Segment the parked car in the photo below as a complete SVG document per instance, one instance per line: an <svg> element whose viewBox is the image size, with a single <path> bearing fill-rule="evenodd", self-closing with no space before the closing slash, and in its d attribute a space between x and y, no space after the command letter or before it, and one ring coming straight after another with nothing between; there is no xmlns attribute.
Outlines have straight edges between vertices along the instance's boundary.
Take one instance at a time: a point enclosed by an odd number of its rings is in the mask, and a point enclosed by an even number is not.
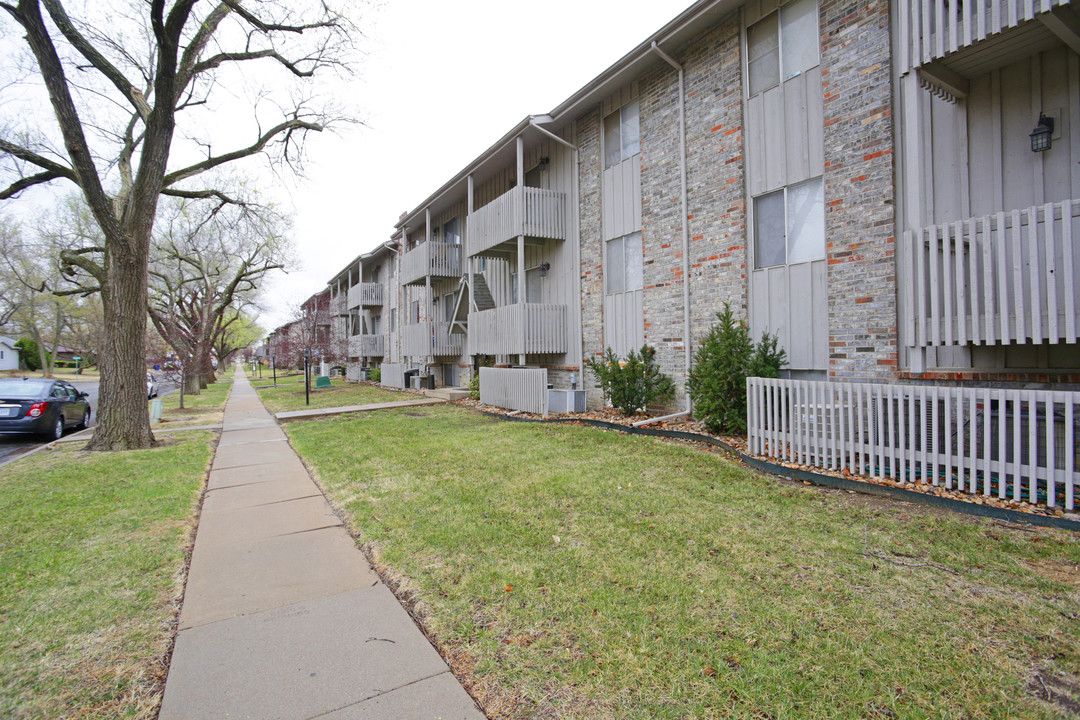
<svg viewBox="0 0 1080 720"><path fill-rule="evenodd" d="M151 398L157 397L159 393L159 385L155 376L151 373L147 371L146 375L148 399Z"/></svg>
<svg viewBox="0 0 1080 720"><path fill-rule="evenodd" d="M78 391L74 386L63 380L32 378L0 378L0 433L38 433L52 440L59 439L67 428L86 428L90 423L91 409L86 393Z"/></svg>

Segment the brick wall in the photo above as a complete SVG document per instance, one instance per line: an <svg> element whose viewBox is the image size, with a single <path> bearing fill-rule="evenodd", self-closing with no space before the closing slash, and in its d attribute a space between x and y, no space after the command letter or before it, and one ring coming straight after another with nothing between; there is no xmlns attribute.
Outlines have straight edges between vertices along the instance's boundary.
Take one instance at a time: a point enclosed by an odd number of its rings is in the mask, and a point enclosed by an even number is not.
<svg viewBox="0 0 1080 720"><path fill-rule="evenodd" d="M829 377L838 379L887 380L896 378L898 356L895 255L892 100L889 25L889 3L885 0L821 0L821 14L824 105L825 188L829 302Z"/></svg>

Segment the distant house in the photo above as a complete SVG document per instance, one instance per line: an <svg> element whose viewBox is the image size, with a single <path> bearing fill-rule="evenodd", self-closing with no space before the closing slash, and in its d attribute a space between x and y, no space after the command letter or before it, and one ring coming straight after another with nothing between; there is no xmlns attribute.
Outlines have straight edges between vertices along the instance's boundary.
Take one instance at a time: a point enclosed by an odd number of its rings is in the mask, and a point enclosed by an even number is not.
<svg viewBox="0 0 1080 720"><path fill-rule="evenodd" d="M5 370L15 370L19 369L19 355L18 350L15 346L16 339L0 336L0 371Z"/></svg>

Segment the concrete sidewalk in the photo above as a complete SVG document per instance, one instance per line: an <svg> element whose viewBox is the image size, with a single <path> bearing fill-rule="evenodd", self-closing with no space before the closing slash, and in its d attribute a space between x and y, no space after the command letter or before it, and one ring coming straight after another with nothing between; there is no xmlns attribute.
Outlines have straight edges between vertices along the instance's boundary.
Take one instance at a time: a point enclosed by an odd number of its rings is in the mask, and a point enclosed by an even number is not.
<svg viewBox="0 0 1080 720"><path fill-rule="evenodd" d="M484 717L398 601L375 575L249 383L239 370L226 408L222 434L212 468L196 538L160 719L218 718L359 720L436 718L480 720Z"/></svg>

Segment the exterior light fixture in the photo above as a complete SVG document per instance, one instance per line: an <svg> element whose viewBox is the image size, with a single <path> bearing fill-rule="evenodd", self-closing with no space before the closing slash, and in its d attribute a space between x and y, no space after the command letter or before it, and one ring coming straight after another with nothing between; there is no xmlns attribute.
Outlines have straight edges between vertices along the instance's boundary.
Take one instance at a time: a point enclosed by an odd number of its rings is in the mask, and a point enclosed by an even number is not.
<svg viewBox="0 0 1080 720"><path fill-rule="evenodd" d="M1041 111L1036 127L1030 134L1031 148L1032 152L1043 152L1052 148L1052 137L1054 130L1054 118L1045 116Z"/></svg>
<svg viewBox="0 0 1080 720"><path fill-rule="evenodd" d="M550 263L545 262L538 266L539 272L540 277L546 277L550 268Z"/></svg>

